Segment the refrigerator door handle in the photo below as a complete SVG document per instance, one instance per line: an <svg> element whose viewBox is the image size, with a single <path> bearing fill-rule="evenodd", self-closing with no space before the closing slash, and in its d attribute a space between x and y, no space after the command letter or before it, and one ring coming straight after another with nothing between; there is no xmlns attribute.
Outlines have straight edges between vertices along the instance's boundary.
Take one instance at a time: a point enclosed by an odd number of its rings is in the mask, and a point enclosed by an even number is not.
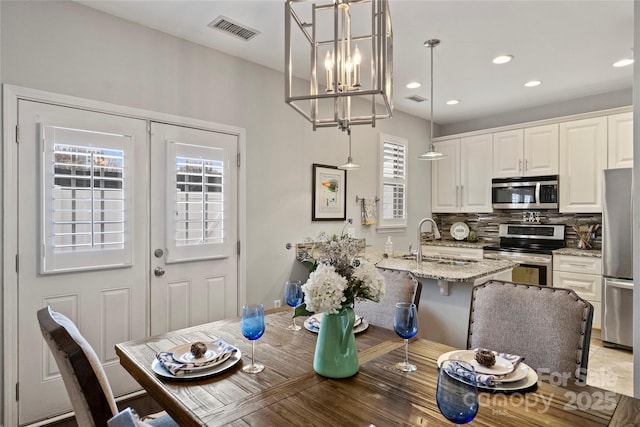
<svg viewBox="0 0 640 427"><path fill-rule="evenodd" d="M609 287L613 287L623 289L633 290L633 282L629 281L620 281L608 279L605 279L605 286Z"/></svg>

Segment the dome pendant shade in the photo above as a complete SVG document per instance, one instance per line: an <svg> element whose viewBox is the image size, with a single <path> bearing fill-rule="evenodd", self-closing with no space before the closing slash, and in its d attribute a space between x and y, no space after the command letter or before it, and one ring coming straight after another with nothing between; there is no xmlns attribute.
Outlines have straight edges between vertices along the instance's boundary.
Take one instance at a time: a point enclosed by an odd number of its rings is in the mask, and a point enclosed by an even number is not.
<svg viewBox="0 0 640 427"><path fill-rule="evenodd" d="M436 151L434 145L430 143L428 151L418 156L418 159L423 160L439 160L448 157L444 154Z"/></svg>
<svg viewBox="0 0 640 427"><path fill-rule="evenodd" d="M351 154L351 130L349 127L347 130L349 138L349 154L347 159L347 163L338 166L338 169L343 170L355 170L360 169L359 165L354 163Z"/></svg>
<svg viewBox="0 0 640 427"><path fill-rule="evenodd" d="M439 160L447 157L445 154L437 152L433 143L433 122L434 124L433 110L433 49L440 44L440 40L436 39L429 39L423 44L430 48L430 60L431 58L430 67L431 71L430 76L430 128L428 151L419 156L418 159L423 160Z"/></svg>

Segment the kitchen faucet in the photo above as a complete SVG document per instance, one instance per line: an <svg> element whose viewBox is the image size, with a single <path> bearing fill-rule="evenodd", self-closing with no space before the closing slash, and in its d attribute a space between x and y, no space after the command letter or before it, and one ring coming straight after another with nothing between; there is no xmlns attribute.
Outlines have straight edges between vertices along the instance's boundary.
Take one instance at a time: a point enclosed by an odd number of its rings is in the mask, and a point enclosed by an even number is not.
<svg viewBox="0 0 640 427"><path fill-rule="evenodd" d="M417 246L418 248L416 260L417 262L417 266L419 267L422 260L422 252L421 235L421 231L422 225L426 222L432 222L432 228L435 239L440 239L441 236L436 223L432 218L427 217L422 219L419 223L417 227Z"/></svg>

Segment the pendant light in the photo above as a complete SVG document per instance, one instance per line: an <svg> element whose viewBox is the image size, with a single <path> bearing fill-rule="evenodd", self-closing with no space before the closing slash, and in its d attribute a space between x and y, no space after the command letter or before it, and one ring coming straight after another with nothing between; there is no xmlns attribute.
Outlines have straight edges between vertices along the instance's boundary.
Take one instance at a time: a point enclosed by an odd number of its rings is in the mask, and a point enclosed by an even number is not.
<svg viewBox="0 0 640 427"><path fill-rule="evenodd" d="M356 170L360 168L361 167L357 164L353 163L353 160L351 154L351 129L350 127L346 129L349 137L349 154L347 159L347 163L346 163L342 165L338 166L338 169L345 170Z"/></svg>
<svg viewBox="0 0 640 427"><path fill-rule="evenodd" d="M433 51L436 46L440 44L440 39L429 39L423 44L430 48L431 67L430 80L430 130L428 151L419 156L418 155L418 159L425 160L439 160L447 157L444 153L437 152L433 143L433 130L434 126L433 109Z"/></svg>
<svg viewBox="0 0 640 427"><path fill-rule="evenodd" d="M377 120L393 117L392 91L393 87L393 36L389 0L333 0L324 2L293 0L285 0L285 102L309 121L314 131L318 128L339 128L343 131L354 125L370 125L375 128ZM310 81L306 87L294 84L295 77Z"/></svg>

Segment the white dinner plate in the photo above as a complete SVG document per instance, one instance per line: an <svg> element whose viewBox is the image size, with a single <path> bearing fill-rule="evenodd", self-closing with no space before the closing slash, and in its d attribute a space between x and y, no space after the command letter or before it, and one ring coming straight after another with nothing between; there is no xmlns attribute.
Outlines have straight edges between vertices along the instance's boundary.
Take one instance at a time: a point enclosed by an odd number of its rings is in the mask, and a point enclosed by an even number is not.
<svg viewBox="0 0 640 427"><path fill-rule="evenodd" d="M242 355L239 349L237 351L232 353L230 357L223 362L210 367L207 369L186 373L182 376L175 376L165 369L159 361L158 359L154 359L151 366L152 370L158 375L162 377L174 380L186 380L201 379L217 375L229 369L238 363L241 359Z"/></svg>
<svg viewBox="0 0 640 427"><path fill-rule="evenodd" d="M463 222L456 222L451 226L450 231L451 236L456 240L463 240L468 237L470 229L469 228L467 224Z"/></svg>
<svg viewBox="0 0 640 427"><path fill-rule="evenodd" d="M510 372L513 367L512 363L505 359L499 356L496 356L496 361L493 366L489 367L479 364L475 359L475 352L472 350L462 350L457 352L450 358L466 362L472 365L477 373L495 375L504 375Z"/></svg>
<svg viewBox="0 0 640 427"><path fill-rule="evenodd" d="M478 389L483 391L511 393L516 392L527 392L535 389L538 381L538 376L536 372L523 362L521 362L518 367L513 373L509 374L502 378L496 379L501 382L492 387L478 386ZM440 367L444 361L449 359L458 360L463 360L456 358L457 354L471 351L473 350L457 350L445 353L439 356L437 363L438 367Z"/></svg>
<svg viewBox="0 0 640 427"><path fill-rule="evenodd" d="M317 313L307 318L304 322L304 327L308 330L314 333L318 333L322 318L324 313ZM356 334L363 332L369 327L369 323L364 320L361 316L356 316L356 323L357 323L354 327L353 332ZM358 320L360 320L359 324Z"/></svg>
<svg viewBox="0 0 640 427"><path fill-rule="evenodd" d="M207 343L207 350L204 356L196 359L191 352L191 347L192 343L181 344L166 351L173 353L175 361L185 363L194 363L198 364L207 362L216 358L224 351L228 344L221 340L217 340L213 342Z"/></svg>

